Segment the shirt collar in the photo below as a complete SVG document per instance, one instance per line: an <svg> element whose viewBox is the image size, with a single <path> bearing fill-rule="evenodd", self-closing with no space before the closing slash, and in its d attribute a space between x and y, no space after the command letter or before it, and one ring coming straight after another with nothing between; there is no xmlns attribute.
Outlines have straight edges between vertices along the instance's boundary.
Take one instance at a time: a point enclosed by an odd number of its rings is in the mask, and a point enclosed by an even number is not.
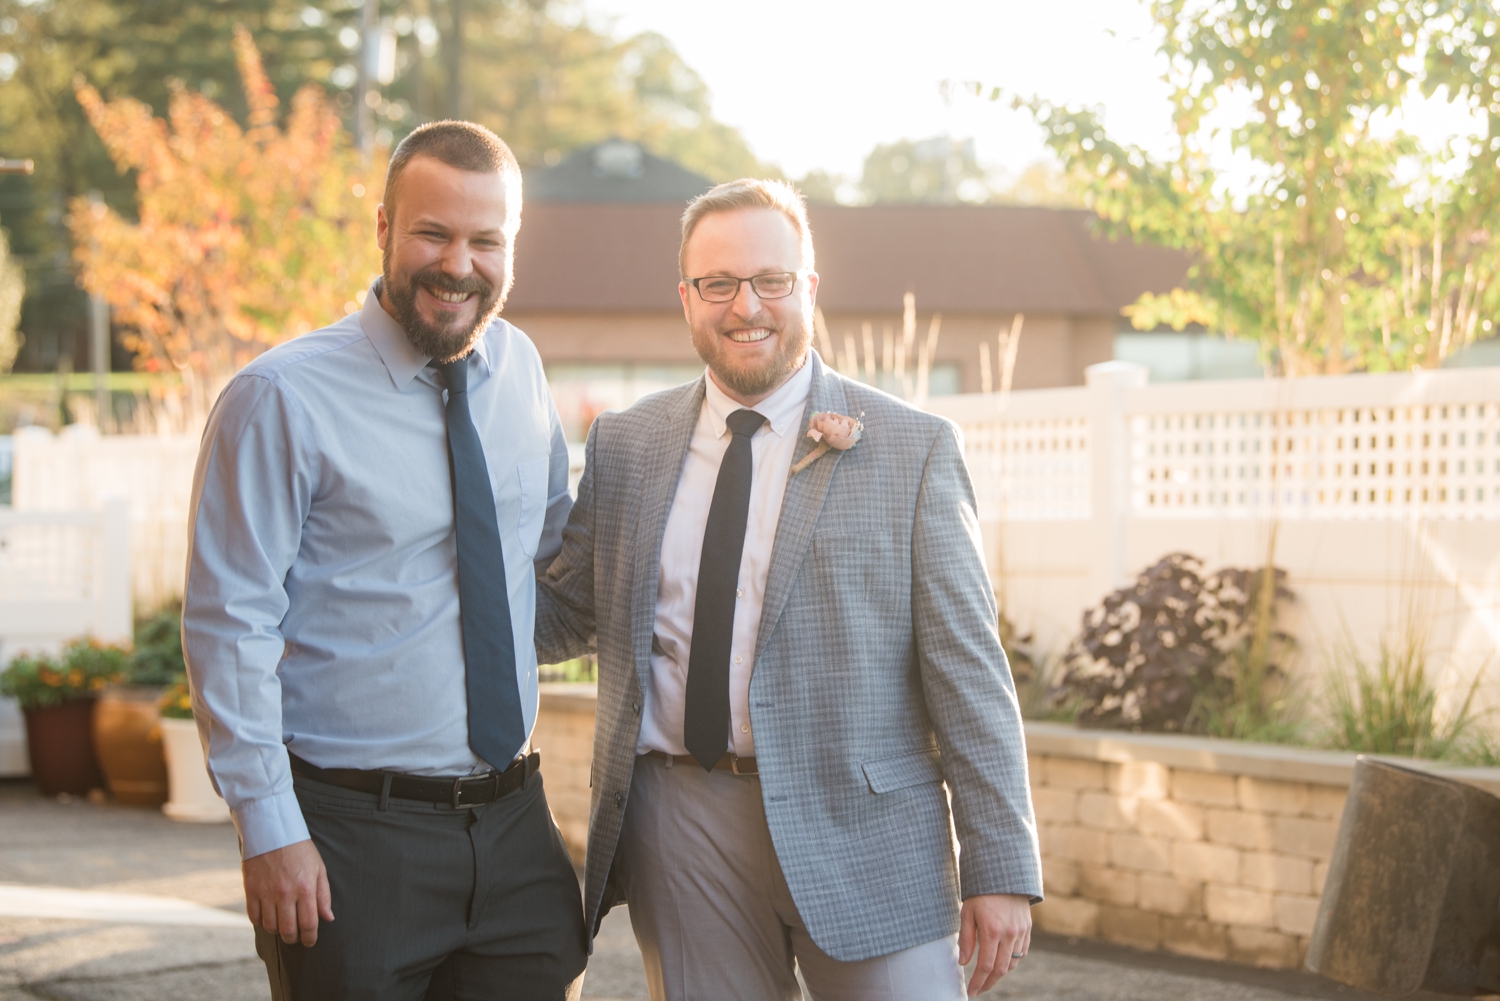
<svg viewBox="0 0 1500 1001"><path fill-rule="evenodd" d="M377 277L368 290L360 315L361 328L383 361L396 388L401 391L427 366L431 358L417 351L401 325L381 307L378 295L381 280ZM495 325L493 322L475 344L473 354L478 357L486 376L492 372L491 337Z"/></svg>
<svg viewBox="0 0 1500 1001"><path fill-rule="evenodd" d="M766 427L780 437L796 429L810 394L813 367L809 359L781 386L765 399L750 408L766 417ZM727 417L738 409L747 409L729 397L717 384L710 373L705 372L705 404L715 437L722 437L727 429Z"/></svg>

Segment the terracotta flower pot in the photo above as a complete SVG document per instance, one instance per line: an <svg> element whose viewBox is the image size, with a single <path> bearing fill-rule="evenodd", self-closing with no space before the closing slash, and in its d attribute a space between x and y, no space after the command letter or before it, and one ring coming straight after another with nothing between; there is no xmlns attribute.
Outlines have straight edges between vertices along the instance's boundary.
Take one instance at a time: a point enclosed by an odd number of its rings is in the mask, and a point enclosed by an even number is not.
<svg viewBox="0 0 1500 1001"><path fill-rule="evenodd" d="M163 717L160 722L169 772L170 798L162 807L164 813L173 820L204 823L226 822L231 819L228 807L215 791L208 777L203 753L195 721Z"/></svg>
<svg viewBox="0 0 1500 1001"><path fill-rule="evenodd" d="M93 697L68 701L57 706L25 710L27 738L33 776L39 790L45 795L64 793L83 795L105 784L95 753L91 724L96 702Z"/></svg>
<svg viewBox="0 0 1500 1001"><path fill-rule="evenodd" d="M93 733L98 758L111 792L119 803L157 807L166 802L168 793L167 770L163 749L157 702L163 690L151 687L117 687L106 689L100 698L93 718Z"/></svg>

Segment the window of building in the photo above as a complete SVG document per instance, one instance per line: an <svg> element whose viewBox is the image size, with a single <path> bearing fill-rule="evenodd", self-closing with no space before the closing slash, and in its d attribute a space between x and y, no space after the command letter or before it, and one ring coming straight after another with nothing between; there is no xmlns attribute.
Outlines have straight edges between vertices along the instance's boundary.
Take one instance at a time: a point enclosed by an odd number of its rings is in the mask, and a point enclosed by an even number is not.
<svg viewBox="0 0 1500 1001"><path fill-rule="evenodd" d="M1202 331L1137 331L1130 329L1115 335L1114 359L1146 365L1150 372L1149 379L1152 383L1196 380L1261 378L1265 373L1259 358L1257 342L1241 339L1232 340Z"/></svg>
<svg viewBox="0 0 1500 1001"><path fill-rule="evenodd" d="M703 365L621 362L617 363L554 363L546 366L547 377L568 441L574 443L584 442L594 420L602 411L625 409L644 396L697 379L704 371ZM928 395L934 397L961 393L961 365L946 362L934 364L929 374ZM857 379L899 396L902 391L891 373L880 371L872 381L861 368ZM907 373L907 381L915 387L915 373Z"/></svg>

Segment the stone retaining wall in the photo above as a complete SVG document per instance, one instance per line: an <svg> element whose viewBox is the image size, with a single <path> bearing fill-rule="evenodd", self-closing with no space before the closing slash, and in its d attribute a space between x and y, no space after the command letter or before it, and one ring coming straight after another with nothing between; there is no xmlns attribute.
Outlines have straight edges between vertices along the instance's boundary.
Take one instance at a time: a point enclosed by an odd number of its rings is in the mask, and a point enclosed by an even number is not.
<svg viewBox="0 0 1500 1001"><path fill-rule="evenodd" d="M1043 858L1046 900L1033 911L1037 926L1056 933L1099 938L1131 946L1278 968L1301 967L1307 950L1356 759L1352 754L1190 737L1089 732L1058 724L1027 724L1028 761ZM1500 793L1500 770L1453 769L1447 773Z"/></svg>
<svg viewBox="0 0 1500 1001"><path fill-rule="evenodd" d="M1043 856L1046 899L1034 912L1038 927L1058 933L1099 938L1133 946L1276 967L1300 967L1312 930L1347 791L1343 786L1173 767L1152 760L1106 761L1033 751L1029 763Z"/></svg>
<svg viewBox="0 0 1500 1001"><path fill-rule="evenodd" d="M1046 900L1033 911L1037 927L1061 934L1099 938L1131 946L1279 968L1300 967L1306 952L1355 761L1355 755L1199 738L1090 732L1057 724L1027 724L1028 761L1043 857ZM550 805L575 858L581 861L586 840L594 701L592 685L543 685L542 708L533 743L542 750ZM1500 769L1452 769L1444 773L1500 793Z"/></svg>
<svg viewBox="0 0 1500 1001"><path fill-rule="evenodd" d="M541 688L541 707L532 737L532 746L540 750L542 757L542 773L549 805L575 863L582 865L585 853L590 805L590 776L597 688L593 684L542 683Z"/></svg>

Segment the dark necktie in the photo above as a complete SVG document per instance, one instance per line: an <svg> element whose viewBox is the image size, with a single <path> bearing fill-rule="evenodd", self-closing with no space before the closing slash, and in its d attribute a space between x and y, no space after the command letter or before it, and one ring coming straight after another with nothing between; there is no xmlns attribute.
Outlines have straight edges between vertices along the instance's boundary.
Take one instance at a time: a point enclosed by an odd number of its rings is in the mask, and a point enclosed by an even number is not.
<svg viewBox="0 0 1500 1001"><path fill-rule="evenodd" d="M730 727L729 676L739 572L746 530L753 469L751 438L766 419L762 414L742 408L729 415L726 422L733 435L720 467L705 529L698 576L685 703L684 736L686 748L705 769L710 769L725 755Z"/></svg>
<svg viewBox="0 0 1500 1001"><path fill-rule="evenodd" d="M443 376L448 388L446 419L455 519L461 623L465 662L469 743L473 752L493 767L504 770L524 746L525 732L516 672L514 641L502 545L486 460L469 410L466 358L432 365Z"/></svg>

